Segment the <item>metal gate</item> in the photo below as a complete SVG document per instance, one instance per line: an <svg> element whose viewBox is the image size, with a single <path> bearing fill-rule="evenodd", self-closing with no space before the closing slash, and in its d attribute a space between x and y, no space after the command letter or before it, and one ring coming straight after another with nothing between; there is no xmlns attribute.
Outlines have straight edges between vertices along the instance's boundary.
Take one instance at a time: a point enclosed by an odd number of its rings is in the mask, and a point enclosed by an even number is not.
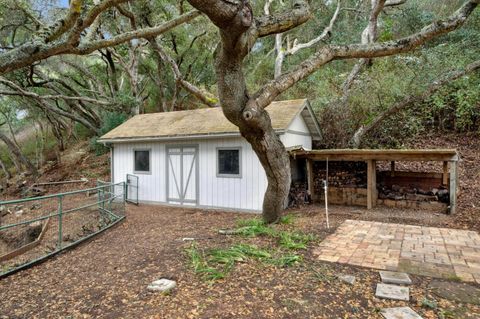
<svg viewBox="0 0 480 319"><path fill-rule="evenodd" d="M167 199L169 203L185 205L196 205L198 202L198 146L187 146L184 145L180 146L169 146L167 149Z"/></svg>
<svg viewBox="0 0 480 319"><path fill-rule="evenodd" d="M127 174L126 181L126 192L125 190L126 199L125 197L126 202L132 203L136 205L140 204L139 203L138 200L138 176L136 176L131 174Z"/></svg>

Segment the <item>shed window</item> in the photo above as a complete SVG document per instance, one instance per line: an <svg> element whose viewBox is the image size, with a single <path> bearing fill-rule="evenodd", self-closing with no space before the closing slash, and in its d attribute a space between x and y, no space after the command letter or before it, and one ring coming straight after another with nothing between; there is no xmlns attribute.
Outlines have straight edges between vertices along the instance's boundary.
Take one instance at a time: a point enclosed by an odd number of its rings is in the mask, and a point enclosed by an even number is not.
<svg viewBox="0 0 480 319"><path fill-rule="evenodd" d="M140 173L149 173L150 171L150 150L135 150L134 153L134 171Z"/></svg>
<svg viewBox="0 0 480 319"><path fill-rule="evenodd" d="M239 148L234 148L230 149L218 149L218 176L222 177L240 177L241 172L240 167L240 153L241 153Z"/></svg>

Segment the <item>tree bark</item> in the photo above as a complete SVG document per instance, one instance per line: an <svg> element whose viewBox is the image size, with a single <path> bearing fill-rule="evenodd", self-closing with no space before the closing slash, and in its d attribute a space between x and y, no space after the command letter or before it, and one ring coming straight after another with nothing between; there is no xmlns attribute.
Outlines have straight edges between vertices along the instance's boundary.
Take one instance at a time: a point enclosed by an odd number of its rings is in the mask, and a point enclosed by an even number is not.
<svg viewBox="0 0 480 319"><path fill-rule="evenodd" d="M21 163L22 164L26 167L27 171L36 176L38 175L37 169L35 167L23 154L19 148L15 145L13 141L8 138L4 133L0 132L0 140L2 140L6 145L11 155L12 160L16 162L18 164L17 165Z"/></svg>
<svg viewBox="0 0 480 319"><path fill-rule="evenodd" d="M10 173L6 167L6 166L0 157L0 167L2 171L3 171L6 178L8 181L11 177L11 174Z"/></svg>

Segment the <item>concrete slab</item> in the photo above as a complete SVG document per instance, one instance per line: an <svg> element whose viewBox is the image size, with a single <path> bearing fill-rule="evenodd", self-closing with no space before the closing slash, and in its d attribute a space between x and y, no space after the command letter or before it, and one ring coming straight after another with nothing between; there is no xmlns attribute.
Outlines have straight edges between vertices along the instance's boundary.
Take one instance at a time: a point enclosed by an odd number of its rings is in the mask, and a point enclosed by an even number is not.
<svg viewBox="0 0 480 319"><path fill-rule="evenodd" d="M396 307L394 308L386 308L381 310L381 314L383 315L385 319L424 319L409 307Z"/></svg>
<svg viewBox="0 0 480 319"><path fill-rule="evenodd" d="M413 283L408 275L408 274L400 272L386 271L380 271L380 276L383 283L392 284L398 284L409 285Z"/></svg>
<svg viewBox="0 0 480 319"><path fill-rule="evenodd" d="M377 286L375 296L380 298L396 300L408 301L409 299L409 288L407 287L398 286L389 284L385 284L379 283Z"/></svg>

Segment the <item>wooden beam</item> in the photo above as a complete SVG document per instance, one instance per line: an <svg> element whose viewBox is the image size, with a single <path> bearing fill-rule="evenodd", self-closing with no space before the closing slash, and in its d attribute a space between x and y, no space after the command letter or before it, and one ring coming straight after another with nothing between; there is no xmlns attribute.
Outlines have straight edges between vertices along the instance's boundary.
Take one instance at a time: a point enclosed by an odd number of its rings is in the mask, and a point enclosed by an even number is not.
<svg viewBox="0 0 480 319"><path fill-rule="evenodd" d="M367 163L367 209L372 209L375 205L378 197L376 185L376 161L372 160L368 160Z"/></svg>
<svg viewBox="0 0 480 319"><path fill-rule="evenodd" d="M314 181L313 166L313 162L311 159L307 159L306 164L307 162L307 176L308 188L308 192L310 195L313 203L316 199L316 197L314 187Z"/></svg>
<svg viewBox="0 0 480 319"><path fill-rule="evenodd" d="M334 161L365 161L369 160L386 161L458 161L458 156L455 150L444 150L440 149L434 150L376 150L372 149L368 150L359 150L349 149L345 150L339 149L333 149L331 150L312 150L308 151L304 150L295 150L290 152L298 157L305 158L310 158L316 160L324 160L328 159Z"/></svg>
<svg viewBox="0 0 480 319"><path fill-rule="evenodd" d="M456 213L457 205L457 194L458 178L457 174L458 168L458 162L455 161L450 163L450 187L449 191L450 195L450 209L449 213L451 214L455 214Z"/></svg>
<svg viewBox="0 0 480 319"><path fill-rule="evenodd" d="M443 164L443 170L442 181L442 185L445 185L445 187L448 183L449 170L449 166L447 161L444 161Z"/></svg>

